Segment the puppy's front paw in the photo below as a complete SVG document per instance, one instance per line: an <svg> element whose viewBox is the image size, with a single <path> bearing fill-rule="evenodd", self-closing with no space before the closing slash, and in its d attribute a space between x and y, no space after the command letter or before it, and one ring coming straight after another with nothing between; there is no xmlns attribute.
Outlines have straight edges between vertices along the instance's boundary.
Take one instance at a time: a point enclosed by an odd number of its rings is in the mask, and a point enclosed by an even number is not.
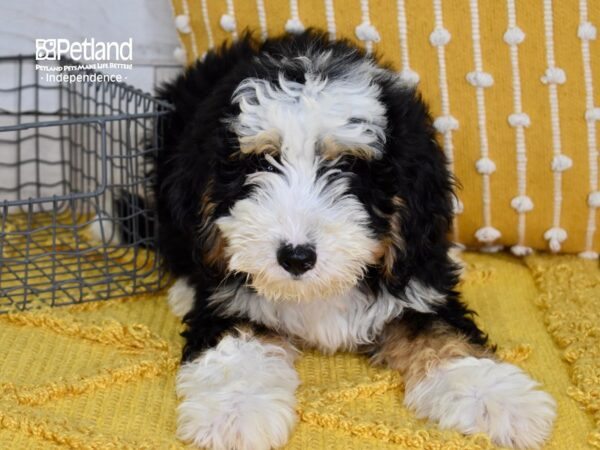
<svg viewBox="0 0 600 450"><path fill-rule="evenodd" d="M482 432L487 433L497 445L519 448L538 448L549 436L556 414L556 405L552 397L546 393L537 389L538 384L516 366L491 360L468 357L449 361L432 370L405 395L405 404L415 410L420 417L426 417L438 421L441 428L454 428L466 434Z"/></svg>
<svg viewBox="0 0 600 450"><path fill-rule="evenodd" d="M206 352L197 359L182 366L177 377L177 393L183 399L179 407L178 438L204 448L231 450L266 450L284 445L287 441L295 423L295 391L299 384L298 377L285 350L277 345L264 343L248 335L238 337L228 336L222 339L217 347Z"/></svg>

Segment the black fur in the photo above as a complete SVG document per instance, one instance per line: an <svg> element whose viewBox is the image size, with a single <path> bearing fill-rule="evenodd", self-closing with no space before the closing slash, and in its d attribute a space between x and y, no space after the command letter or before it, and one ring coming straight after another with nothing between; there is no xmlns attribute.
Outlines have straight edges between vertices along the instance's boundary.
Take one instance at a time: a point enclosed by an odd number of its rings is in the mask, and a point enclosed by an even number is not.
<svg viewBox="0 0 600 450"><path fill-rule="evenodd" d="M155 219L152 207L145 199L138 195L133 194L122 189L114 202L115 212L120 221L118 227L120 242L132 245L134 244L143 247L153 249L155 246Z"/></svg>
<svg viewBox="0 0 600 450"><path fill-rule="evenodd" d="M158 155L156 195L159 219L160 249L170 270L177 276L184 276L196 287L196 307L183 319L187 325L185 359L215 344L219 336L236 325L249 322L245 317L227 317L207 304L207 300L227 275L221 266L206 262L204 257L210 249L210 223L203 223L199 211L208 197L215 206L209 222L227 213L235 201L249 194L243 180L254 167L249 161L230 157L238 148L237 140L223 119L237 115L239 108L231 102L232 93L241 81L250 76L263 78L276 83L279 72L283 71L286 78L304 82L304 72L293 64L282 67L272 61L304 54L309 47L333 51L333 62L322 74L332 79L343 74L348 64L368 56L345 41L329 42L325 35L310 31L298 36L287 36L259 43L247 34L233 45L208 54L203 62L198 62L172 83L161 88L160 97L174 105L176 111L165 120L165 149ZM387 107L388 130L382 158L369 161L347 158L341 162L352 175L352 193L357 196L370 214L372 227L381 239L390 232L390 221L381 215L399 214L404 247L396 249L397 257L390 276L383 276L380 266L371 267L362 283L364 289L376 296L382 287L398 297L402 295L411 277L445 294L448 300L431 314L408 312L400 319L410 323L415 332L428 328L433 321L440 320L448 323L475 343L484 344L487 339L471 319L471 313L459 300L455 288L458 281L457 268L448 256L449 242L447 237L452 217L452 182L443 153L436 141L428 109L415 91L401 86L386 71L374 81L381 85L381 100ZM400 207L391 201L396 196L405 202Z"/></svg>

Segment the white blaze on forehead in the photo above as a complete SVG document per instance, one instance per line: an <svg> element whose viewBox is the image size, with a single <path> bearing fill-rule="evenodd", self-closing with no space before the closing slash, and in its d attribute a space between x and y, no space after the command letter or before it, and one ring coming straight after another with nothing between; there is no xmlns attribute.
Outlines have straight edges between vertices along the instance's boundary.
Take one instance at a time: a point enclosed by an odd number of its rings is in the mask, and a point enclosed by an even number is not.
<svg viewBox="0 0 600 450"><path fill-rule="evenodd" d="M283 156L290 161L298 158L307 159L314 157L315 145L323 138L333 139L339 146L369 148L377 157L385 140L386 117L384 105L379 100L381 89L372 79L377 70L369 61L349 66L347 74L329 80L307 70L304 83L289 80L280 75L277 83L257 78L248 78L239 85L234 94L233 101L239 104L241 112L232 122L233 131L241 138L255 136L262 132L276 131L281 136Z"/></svg>

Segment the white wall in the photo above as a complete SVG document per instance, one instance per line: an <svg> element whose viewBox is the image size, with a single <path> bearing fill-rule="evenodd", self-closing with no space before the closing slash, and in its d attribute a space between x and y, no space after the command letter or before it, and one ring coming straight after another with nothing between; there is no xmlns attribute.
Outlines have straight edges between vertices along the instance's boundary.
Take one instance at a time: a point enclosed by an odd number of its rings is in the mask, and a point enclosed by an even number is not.
<svg viewBox="0 0 600 450"><path fill-rule="evenodd" d="M125 82L148 92L152 92L155 86L165 80L173 78L181 69L181 65L173 58L173 51L179 44L175 29L169 0L0 0L0 57L20 54L31 55L35 54L35 39L65 38L74 41L81 41L86 38L93 38L97 41L126 41L131 37L133 44L133 70L118 72L127 77ZM22 161L37 157L45 161L60 161L60 143L43 137L36 151L35 139L23 140L18 150L13 142L18 134L13 131L2 131L0 135L0 204L5 200L61 194L61 187L50 187L37 194L34 186L26 186L15 193L15 187L24 183L37 180L38 175L46 184L61 180L60 165L47 165L23 164L18 169L14 166L19 156ZM23 90L17 98L18 92L7 90L19 86L17 64L4 62L0 64L0 126L16 125L15 115L1 114L2 109L15 112L20 101L22 110L34 109L32 89ZM44 111L55 111L58 106L57 91L39 90L38 109ZM37 74L33 67L33 60L23 66L22 84L32 84ZM56 137L58 130L53 128L45 128L42 133ZM21 139L32 134L34 130L24 130L21 134ZM31 116L20 118L25 122L35 119ZM17 182L17 173L22 179ZM45 117L46 121L55 117Z"/></svg>
<svg viewBox="0 0 600 450"><path fill-rule="evenodd" d="M170 0L0 0L0 56L35 53L35 38L64 38L72 40L82 40L87 37L102 41L124 41L132 37L134 54L134 69L126 74L128 83L147 91L151 90L158 83L173 76L179 69L179 65L173 56L173 50L179 45L173 21Z"/></svg>

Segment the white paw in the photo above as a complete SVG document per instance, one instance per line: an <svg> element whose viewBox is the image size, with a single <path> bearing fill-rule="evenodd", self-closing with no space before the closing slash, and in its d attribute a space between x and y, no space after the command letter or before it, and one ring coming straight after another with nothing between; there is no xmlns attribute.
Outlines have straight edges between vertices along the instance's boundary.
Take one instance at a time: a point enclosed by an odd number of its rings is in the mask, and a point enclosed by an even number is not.
<svg viewBox="0 0 600 450"><path fill-rule="evenodd" d="M195 294L194 288L183 278L179 278L169 289L168 294L168 303L173 314L182 319L192 308L194 304Z"/></svg>
<svg viewBox="0 0 600 450"><path fill-rule="evenodd" d="M538 448L549 437L556 414L556 403L550 395L537 389L538 383L532 379L519 368L511 364L497 362L490 359L479 359L472 357L451 360L430 371L424 379L414 386L405 396L406 405L415 410L419 417L426 417L438 421L441 428L454 428L466 434L482 432L487 433L497 445L518 448Z"/></svg>
<svg viewBox="0 0 600 450"><path fill-rule="evenodd" d="M207 351L197 359L182 366L177 377L177 394L183 399L179 407L178 428L178 438L204 448L230 450L266 450L282 446L286 443L296 421L295 408L295 391L299 384L299 379L285 350L277 345L263 343L248 335L237 337L227 336L221 340L217 347Z"/></svg>

